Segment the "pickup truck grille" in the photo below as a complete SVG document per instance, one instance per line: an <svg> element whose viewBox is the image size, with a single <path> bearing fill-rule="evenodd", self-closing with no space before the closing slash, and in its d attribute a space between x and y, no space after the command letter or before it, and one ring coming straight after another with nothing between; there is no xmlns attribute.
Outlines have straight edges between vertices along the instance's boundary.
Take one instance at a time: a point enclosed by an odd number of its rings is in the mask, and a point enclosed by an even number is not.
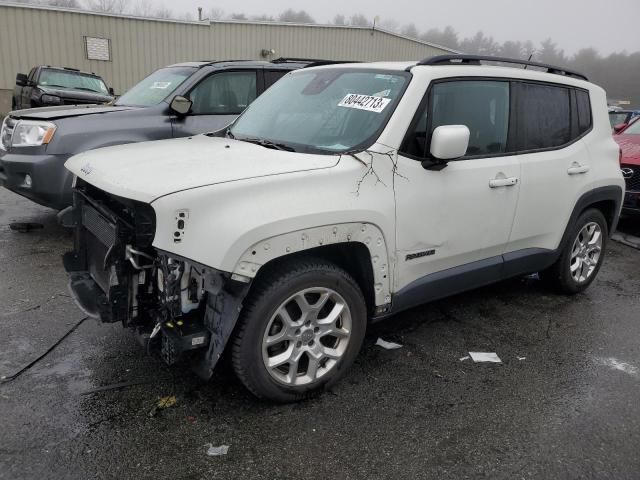
<svg viewBox="0 0 640 480"><path fill-rule="evenodd" d="M16 123L17 125L17 120L11 117L7 117L4 121L2 125L2 129L0 132L0 142L3 149L7 150L10 148L13 134Z"/></svg>
<svg viewBox="0 0 640 480"><path fill-rule="evenodd" d="M630 169L634 171L633 175L629 178L625 178L626 186L626 190L629 191L640 192L640 166L624 164L620 167L624 169Z"/></svg>

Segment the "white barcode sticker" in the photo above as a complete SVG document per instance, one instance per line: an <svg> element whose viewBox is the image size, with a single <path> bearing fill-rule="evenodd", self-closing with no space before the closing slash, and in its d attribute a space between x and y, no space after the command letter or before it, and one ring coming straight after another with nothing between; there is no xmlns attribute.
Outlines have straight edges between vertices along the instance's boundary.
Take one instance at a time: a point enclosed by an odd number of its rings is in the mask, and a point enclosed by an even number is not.
<svg viewBox="0 0 640 480"><path fill-rule="evenodd" d="M338 105L340 107L359 109L378 113L382 112L387 105L391 102L391 99L368 95L350 93L345 96Z"/></svg>

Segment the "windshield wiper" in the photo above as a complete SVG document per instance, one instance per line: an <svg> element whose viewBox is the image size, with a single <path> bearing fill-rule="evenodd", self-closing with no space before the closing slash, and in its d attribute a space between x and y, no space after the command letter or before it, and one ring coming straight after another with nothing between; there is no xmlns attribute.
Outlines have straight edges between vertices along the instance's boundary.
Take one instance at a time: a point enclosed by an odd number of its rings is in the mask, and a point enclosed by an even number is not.
<svg viewBox="0 0 640 480"><path fill-rule="evenodd" d="M94 93L102 93L102 92L91 89L84 87L73 87L73 89L78 90L88 91Z"/></svg>
<svg viewBox="0 0 640 480"><path fill-rule="evenodd" d="M238 140L259 145L266 148L277 149L277 150L295 152L296 150L292 147L288 145L281 143L276 143L269 140L257 138L235 138Z"/></svg>

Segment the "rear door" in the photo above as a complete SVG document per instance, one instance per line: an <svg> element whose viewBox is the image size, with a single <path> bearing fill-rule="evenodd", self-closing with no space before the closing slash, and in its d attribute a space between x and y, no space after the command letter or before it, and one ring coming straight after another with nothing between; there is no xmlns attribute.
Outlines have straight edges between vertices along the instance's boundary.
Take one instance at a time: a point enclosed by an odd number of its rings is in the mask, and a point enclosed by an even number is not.
<svg viewBox="0 0 640 480"><path fill-rule="evenodd" d="M516 113L517 147L522 165L522 180L517 212L510 240L509 251L532 249L554 250L558 247L574 207L581 193L586 191L591 178L591 159L582 137L591 130L592 123L589 94L586 90L550 83L517 82L516 96L517 100Z"/></svg>
<svg viewBox="0 0 640 480"><path fill-rule="evenodd" d="M406 137L400 152L400 170L407 180L396 180L396 203L399 282L395 287L401 289L434 273L448 271L442 274L454 276L464 273L469 273L475 285L498 280L502 261L501 254L505 251L515 214L520 186L520 165L518 157L512 154L510 131L511 88L509 80L497 79L442 79L432 85ZM470 131L470 141L466 156L450 162L441 170L424 169L420 160L430 160L429 148L431 136L435 128L442 125L466 125Z"/></svg>
<svg viewBox="0 0 640 480"><path fill-rule="evenodd" d="M173 119L173 127L174 137L182 137L219 130L233 122L237 117L256 97L261 86L262 80L261 70L255 69L243 69L241 70L226 70L213 73L200 81L187 95L193 103L190 113L183 117L177 117Z"/></svg>

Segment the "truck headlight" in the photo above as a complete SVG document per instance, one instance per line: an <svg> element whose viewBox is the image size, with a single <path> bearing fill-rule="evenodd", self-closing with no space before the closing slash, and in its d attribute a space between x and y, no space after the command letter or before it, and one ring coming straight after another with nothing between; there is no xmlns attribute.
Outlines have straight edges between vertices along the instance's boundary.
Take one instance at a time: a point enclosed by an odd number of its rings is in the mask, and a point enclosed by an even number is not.
<svg viewBox="0 0 640 480"><path fill-rule="evenodd" d="M15 127L12 138L12 147L18 147L39 146L44 144L48 144L52 139L57 128L54 123L46 122L24 120L20 120Z"/></svg>
<svg viewBox="0 0 640 480"><path fill-rule="evenodd" d="M62 99L58 96L52 95L43 94L40 99L40 101L44 104L46 104L57 105L62 103Z"/></svg>

